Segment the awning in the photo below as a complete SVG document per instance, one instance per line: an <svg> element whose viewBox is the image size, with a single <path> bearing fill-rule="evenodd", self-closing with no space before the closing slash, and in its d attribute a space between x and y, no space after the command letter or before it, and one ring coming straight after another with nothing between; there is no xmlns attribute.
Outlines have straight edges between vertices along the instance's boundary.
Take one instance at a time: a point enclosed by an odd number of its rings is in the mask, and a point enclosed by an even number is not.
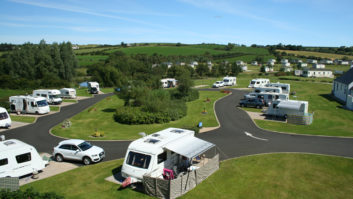
<svg viewBox="0 0 353 199"><path fill-rule="evenodd" d="M190 159L199 155L205 152L211 148L215 146L215 145L209 142L200 139L195 137L189 137L181 138L166 145L165 148L169 150L184 156Z"/></svg>

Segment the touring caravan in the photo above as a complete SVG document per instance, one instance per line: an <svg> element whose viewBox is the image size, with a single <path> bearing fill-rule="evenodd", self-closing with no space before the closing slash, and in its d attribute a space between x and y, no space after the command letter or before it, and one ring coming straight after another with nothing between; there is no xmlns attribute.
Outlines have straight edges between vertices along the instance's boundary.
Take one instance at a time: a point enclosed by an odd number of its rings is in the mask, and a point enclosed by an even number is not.
<svg viewBox="0 0 353 199"><path fill-rule="evenodd" d="M0 108L0 128L7 128L11 127L11 123L12 123L11 119L6 109L1 107Z"/></svg>
<svg viewBox="0 0 353 199"><path fill-rule="evenodd" d="M274 101L279 99L280 100L289 100L289 95L284 93L275 93L271 92L265 93L253 93L255 92L244 95L244 98L248 99L249 98L256 98L263 99L266 106L267 106Z"/></svg>
<svg viewBox="0 0 353 199"><path fill-rule="evenodd" d="M49 104L60 104L62 103L62 99L60 97L61 93L60 91L55 89L51 90L47 89L42 89L38 90L34 90L33 92L33 96L36 97L42 97L46 98L46 99Z"/></svg>
<svg viewBox="0 0 353 199"><path fill-rule="evenodd" d="M89 82L87 83L88 85L88 89L91 94L98 94L100 90L99 85L99 83L97 82Z"/></svg>
<svg viewBox="0 0 353 199"><path fill-rule="evenodd" d="M287 118L288 115L298 115L302 116L308 113L308 103L307 101L287 100L288 101L281 100L277 100L272 102L266 112L267 116L268 115Z"/></svg>
<svg viewBox="0 0 353 199"><path fill-rule="evenodd" d="M9 98L10 106L10 112L23 113L24 113L45 114L50 112L50 109L48 104L46 98L42 97L24 96L12 96Z"/></svg>
<svg viewBox="0 0 353 199"><path fill-rule="evenodd" d="M63 88L61 89L60 90L61 95L60 93L61 98L68 98L75 99L76 97L76 90L73 88Z"/></svg>
<svg viewBox="0 0 353 199"><path fill-rule="evenodd" d="M272 83L266 84L266 87L280 87L282 89L282 93L286 93L289 94L290 92L290 84L282 83L278 82L276 83Z"/></svg>
<svg viewBox="0 0 353 199"><path fill-rule="evenodd" d="M223 78L224 86L231 86L236 85L236 77L227 77L229 76Z"/></svg>
<svg viewBox="0 0 353 199"><path fill-rule="evenodd" d="M252 79L248 87L251 88L253 88L265 86L265 85L270 83L270 80L268 79Z"/></svg>
<svg viewBox="0 0 353 199"><path fill-rule="evenodd" d="M170 128L154 133L131 142L127 150L121 173L124 178L130 178L132 183L142 181L144 175L146 175L157 178L163 178L163 171L166 169L175 171L178 168L182 166L190 166L190 161L194 158L206 153L210 149L215 147L215 145L206 141L200 139L194 136L194 131L175 128Z"/></svg>
<svg viewBox="0 0 353 199"><path fill-rule="evenodd" d="M276 93L282 93L282 89L279 87L258 87L254 89L254 92L257 93L269 93L267 92Z"/></svg>
<svg viewBox="0 0 353 199"><path fill-rule="evenodd" d="M19 177L43 170L48 163L47 161L42 160L36 149L32 146L25 143L19 140L13 139L5 140L0 141L0 178L7 177Z"/></svg>
<svg viewBox="0 0 353 199"><path fill-rule="evenodd" d="M166 88L175 87L177 84L177 80L176 80L173 78L164 78L166 79L162 79L160 80L162 84L162 88Z"/></svg>

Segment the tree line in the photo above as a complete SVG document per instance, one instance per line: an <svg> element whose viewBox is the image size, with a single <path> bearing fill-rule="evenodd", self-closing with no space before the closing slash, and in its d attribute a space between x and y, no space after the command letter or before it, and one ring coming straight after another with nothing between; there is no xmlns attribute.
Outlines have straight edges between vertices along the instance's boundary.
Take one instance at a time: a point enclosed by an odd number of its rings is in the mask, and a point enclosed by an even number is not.
<svg viewBox="0 0 353 199"><path fill-rule="evenodd" d="M0 62L0 72L1 76L0 81L2 88L11 88L13 89L24 88L67 86L72 81L75 76L75 70L78 66L78 64L70 42L67 42L48 44L42 39L39 44L26 43L22 45L17 45L9 52L3 55Z"/></svg>

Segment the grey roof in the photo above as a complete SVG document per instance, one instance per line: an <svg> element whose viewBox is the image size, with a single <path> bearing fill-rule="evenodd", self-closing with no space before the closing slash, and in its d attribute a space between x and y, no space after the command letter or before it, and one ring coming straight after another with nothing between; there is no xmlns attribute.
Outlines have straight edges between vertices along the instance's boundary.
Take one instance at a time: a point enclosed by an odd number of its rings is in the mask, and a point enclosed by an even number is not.
<svg viewBox="0 0 353 199"><path fill-rule="evenodd" d="M339 77L334 80L335 81L345 84L347 84L347 85L353 82L353 68L350 68L349 70Z"/></svg>
<svg viewBox="0 0 353 199"><path fill-rule="evenodd" d="M319 69L315 68L308 68L304 70L313 71L332 71L330 69L326 69L318 68Z"/></svg>

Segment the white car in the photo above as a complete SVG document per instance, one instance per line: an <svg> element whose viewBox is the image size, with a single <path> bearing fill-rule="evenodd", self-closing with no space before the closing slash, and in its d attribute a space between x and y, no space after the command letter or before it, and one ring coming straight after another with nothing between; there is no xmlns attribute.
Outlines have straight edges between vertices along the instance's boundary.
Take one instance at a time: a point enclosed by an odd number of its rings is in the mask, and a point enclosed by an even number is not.
<svg viewBox="0 0 353 199"><path fill-rule="evenodd" d="M213 84L213 88L225 87L224 86L224 82L222 81L217 81Z"/></svg>
<svg viewBox="0 0 353 199"><path fill-rule="evenodd" d="M57 145L59 146L54 147L53 156L57 162L62 162L64 159L77 160L83 161L84 164L87 165L91 164L91 162L98 162L102 160L105 156L105 153L103 149L97 146L94 146L90 144L90 143L83 140L76 139L72 139L68 140L62 141Z"/></svg>

